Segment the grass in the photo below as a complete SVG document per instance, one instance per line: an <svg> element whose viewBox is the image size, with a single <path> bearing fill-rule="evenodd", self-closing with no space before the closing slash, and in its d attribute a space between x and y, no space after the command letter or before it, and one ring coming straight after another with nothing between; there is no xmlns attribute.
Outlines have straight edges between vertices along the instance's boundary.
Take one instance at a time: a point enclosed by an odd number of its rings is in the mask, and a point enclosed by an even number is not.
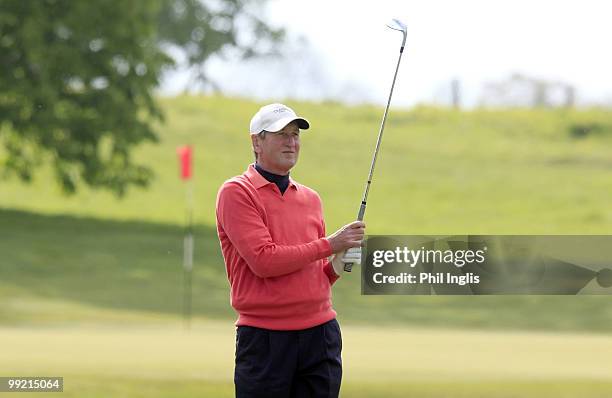
<svg viewBox="0 0 612 398"><path fill-rule="evenodd" d="M70 198L59 193L48 168L42 167L31 186L3 179L0 189L0 375L60 373L66 381L65 397L103 397L232 396L233 312L229 305L229 289L215 231L214 199L222 181L243 171L252 158L246 126L259 105L245 100L211 97L179 97L162 100L168 123L159 127L160 145L139 147L134 156L154 169L156 178L148 191L134 190L124 199L85 188ZM566 111L547 110L459 111L421 107L409 111L391 110L366 216L369 234L611 234L612 113L599 109ZM607 397L612 395L611 364L612 309L608 296L456 297L360 296L359 274L346 275L334 287L334 303L345 335L343 396L350 397ZM313 129L303 134L301 160L291 176L317 190L323 198L328 232L355 218L382 110L370 106L346 107L338 104L289 103L312 121ZM182 240L184 213L184 188L178 177L175 147L188 143L195 147L196 221L196 258L194 278L194 329L190 332L181 331Z"/></svg>
<svg viewBox="0 0 612 398"><path fill-rule="evenodd" d="M134 156L154 169L157 177L148 191L134 191L123 199L85 188L72 198L59 194L48 169L43 168L32 185L27 186L11 180L3 182L0 197L0 292L5 304L0 309L0 322L24 323L83 319L94 307L112 318L114 312L175 316L181 312L182 225L184 218L184 188L178 177L175 147L189 142L195 147L196 220L196 259L194 281L194 311L197 316L229 319L234 315L228 304L228 286L214 226L214 201L218 186L227 178L242 171L251 160L246 125L258 104L244 100L215 97L180 97L162 100L168 123L159 127L160 145L141 147ZM369 234L504 234L605 234L610 232L612 209L609 205L612 131L612 112L603 110L563 111L550 110L460 111L421 107L408 112L392 109L366 217ZM334 286L334 302L340 316L345 322L495 328L608 331L612 325L612 311L606 297L360 297L358 274L352 274ZM312 121L313 129L303 134L301 159L293 174L295 178L317 189L323 198L329 232L354 218L381 112L376 106L347 107L337 104L290 103ZM571 133L573 126L594 125L603 127L577 140Z"/></svg>
<svg viewBox="0 0 612 398"><path fill-rule="evenodd" d="M343 396L351 397L404 396L412 394L427 397L463 397L476 396L499 397L604 397L612 393L612 381L608 372L612 364L612 337L583 334L528 332L504 332L400 328L384 328L352 325L342 327L344 343L344 375ZM64 376L64 397L94 396L142 397L191 396L228 397L233 395L232 374L234 342L233 328L230 323L207 320L196 322L190 331L181 330L179 325L151 324L147 327L97 326L38 328L0 328L0 340L4 345L0 374L7 375L31 374Z"/></svg>
<svg viewBox="0 0 612 398"><path fill-rule="evenodd" d="M84 217L43 215L19 211L0 210L0 218L12 227L1 231L0 251L3 255L0 271L0 323L24 325L46 325L58 323L91 321L97 319L127 322L134 316L134 322L175 318L181 314L182 294L182 230L179 226L139 221L104 220ZM445 296L361 296L359 274L354 273L346 276L334 286L334 305L342 321L350 323L404 324L422 326L503 329L609 331L612 324L612 309L607 296L485 296L467 297ZM194 314L200 317L226 319L235 317L229 303L229 288L215 232L210 227L200 226L196 229L197 245L194 278Z"/></svg>
<svg viewBox="0 0 612 398"><path fill-rule="evenodd" d="M571 133L572 127L589 121L605 127L612 125L612 112L603 110L565 111L548 110L458 111L422 107L411 111L391 110L378 163L366 217L370 234L606 234L611 232L612 212L608 199L612 189L610 184L612 127L576 139ZM213 97L179 97L162 101L168 123L159 127L160 145L144 145L134 154L137 159L153 168L157 177L148 191L133 190L127 198L118 200L109 194L83 189L78 195L68 198L60 195L48 170L43 168L32 185L24 186L12 181L3 182L0 206L48 214L66 214L118 220L142 220L180 225L184 218L184 189L178 177L175 147L191 143L195 150L196 223L209 226L214 225L214 202L217 190L224 180L243 171L252 158L247 130L249 119L259 105L250 101ZM311 119L313 127L303 135L300 161L292 173L296 179L318 190L323 198L328 229L335 229L354 218L364 186L381 114L380 107L347 107L335 104L291 103L298 111Z"/></svg>

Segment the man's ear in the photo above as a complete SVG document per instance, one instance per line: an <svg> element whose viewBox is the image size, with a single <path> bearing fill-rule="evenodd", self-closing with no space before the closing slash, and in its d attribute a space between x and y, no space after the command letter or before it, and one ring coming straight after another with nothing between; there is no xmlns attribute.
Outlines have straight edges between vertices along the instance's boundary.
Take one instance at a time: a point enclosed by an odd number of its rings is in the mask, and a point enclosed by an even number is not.
<svg viewBox="0 0 612 398"><path fill-rule="evenodd" d="M251 135L253 151L258 154L260 153L261 149L259 141L259 137L256 135Z"/></svg>

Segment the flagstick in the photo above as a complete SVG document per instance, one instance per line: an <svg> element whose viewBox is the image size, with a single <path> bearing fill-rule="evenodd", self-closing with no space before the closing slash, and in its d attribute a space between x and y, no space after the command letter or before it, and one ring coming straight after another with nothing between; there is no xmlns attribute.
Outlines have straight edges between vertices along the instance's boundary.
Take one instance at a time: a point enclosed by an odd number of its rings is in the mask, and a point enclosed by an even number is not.
<svg viewBox="0 0 612 398"><path fill-rule="evenodd" d="M183 307L184 325L186 329L191 329L192 305L192 281L193 259L194 244L193 233L193 183L190 178L186 183L187 224L185 237L184 238L184 254L183 265L184 275L183 282L184 280L183 292L184 290Z"/></svg>

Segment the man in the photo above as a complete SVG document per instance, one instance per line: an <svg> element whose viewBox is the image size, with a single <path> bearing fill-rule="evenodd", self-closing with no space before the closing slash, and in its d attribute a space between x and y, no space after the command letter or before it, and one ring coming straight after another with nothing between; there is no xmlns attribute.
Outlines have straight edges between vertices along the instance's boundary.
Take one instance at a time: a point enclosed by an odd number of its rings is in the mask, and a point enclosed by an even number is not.
<svg viewBox="0 0 612 398"><path fill-rule="evenodd" d="M331 302L331 285L341 276L344 262L359 263L361 258L361 249L346 250L360 247L364 235L365 223L352 222L326 238L320 198L315 191L290 179L289 172L297 162L300 149L300 130L309 130L309 122L283 104L271 104L261 108L250 121L250 132L255 161L244 173L225 182L220 189L217 198L217 228L231 290L231 304L238 314L234 381L237 397L338 397L342 373L341 354L341 334Z"/></svg>

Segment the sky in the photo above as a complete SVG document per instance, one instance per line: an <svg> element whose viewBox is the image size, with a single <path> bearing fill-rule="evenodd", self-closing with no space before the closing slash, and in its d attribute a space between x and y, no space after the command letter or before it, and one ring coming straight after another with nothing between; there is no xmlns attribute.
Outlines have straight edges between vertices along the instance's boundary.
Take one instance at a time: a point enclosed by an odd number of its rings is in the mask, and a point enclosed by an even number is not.
<svg viewBox="0 0 612 398"><path fill-rule="evenodd" d="M404 21L408 27L408 37L393 97L393 105L410 106L420 103L449 103L451 82L453 78L460 81L462 103L469 107L480 102L483 84L505 80L515 72L541 79L564 82L575 86L577 101L584 104L597 103L612 103L612 54L610 42L612 38L612 2L590 0L518 0L410 1L380 0L374 1L270 0L266 9L267 19L272 25L285 27L289 34L285 59L272 59L243 62L212 60L206 69L225 94L274 101L289 98L312 100L332 99L352 104L365 102L379 104L386 103L401 42L401 34L384 26L392 17ZM187 74L180 70L166 76L161 87L162 93L171 95L182 91L187 83Z"/></svg>

